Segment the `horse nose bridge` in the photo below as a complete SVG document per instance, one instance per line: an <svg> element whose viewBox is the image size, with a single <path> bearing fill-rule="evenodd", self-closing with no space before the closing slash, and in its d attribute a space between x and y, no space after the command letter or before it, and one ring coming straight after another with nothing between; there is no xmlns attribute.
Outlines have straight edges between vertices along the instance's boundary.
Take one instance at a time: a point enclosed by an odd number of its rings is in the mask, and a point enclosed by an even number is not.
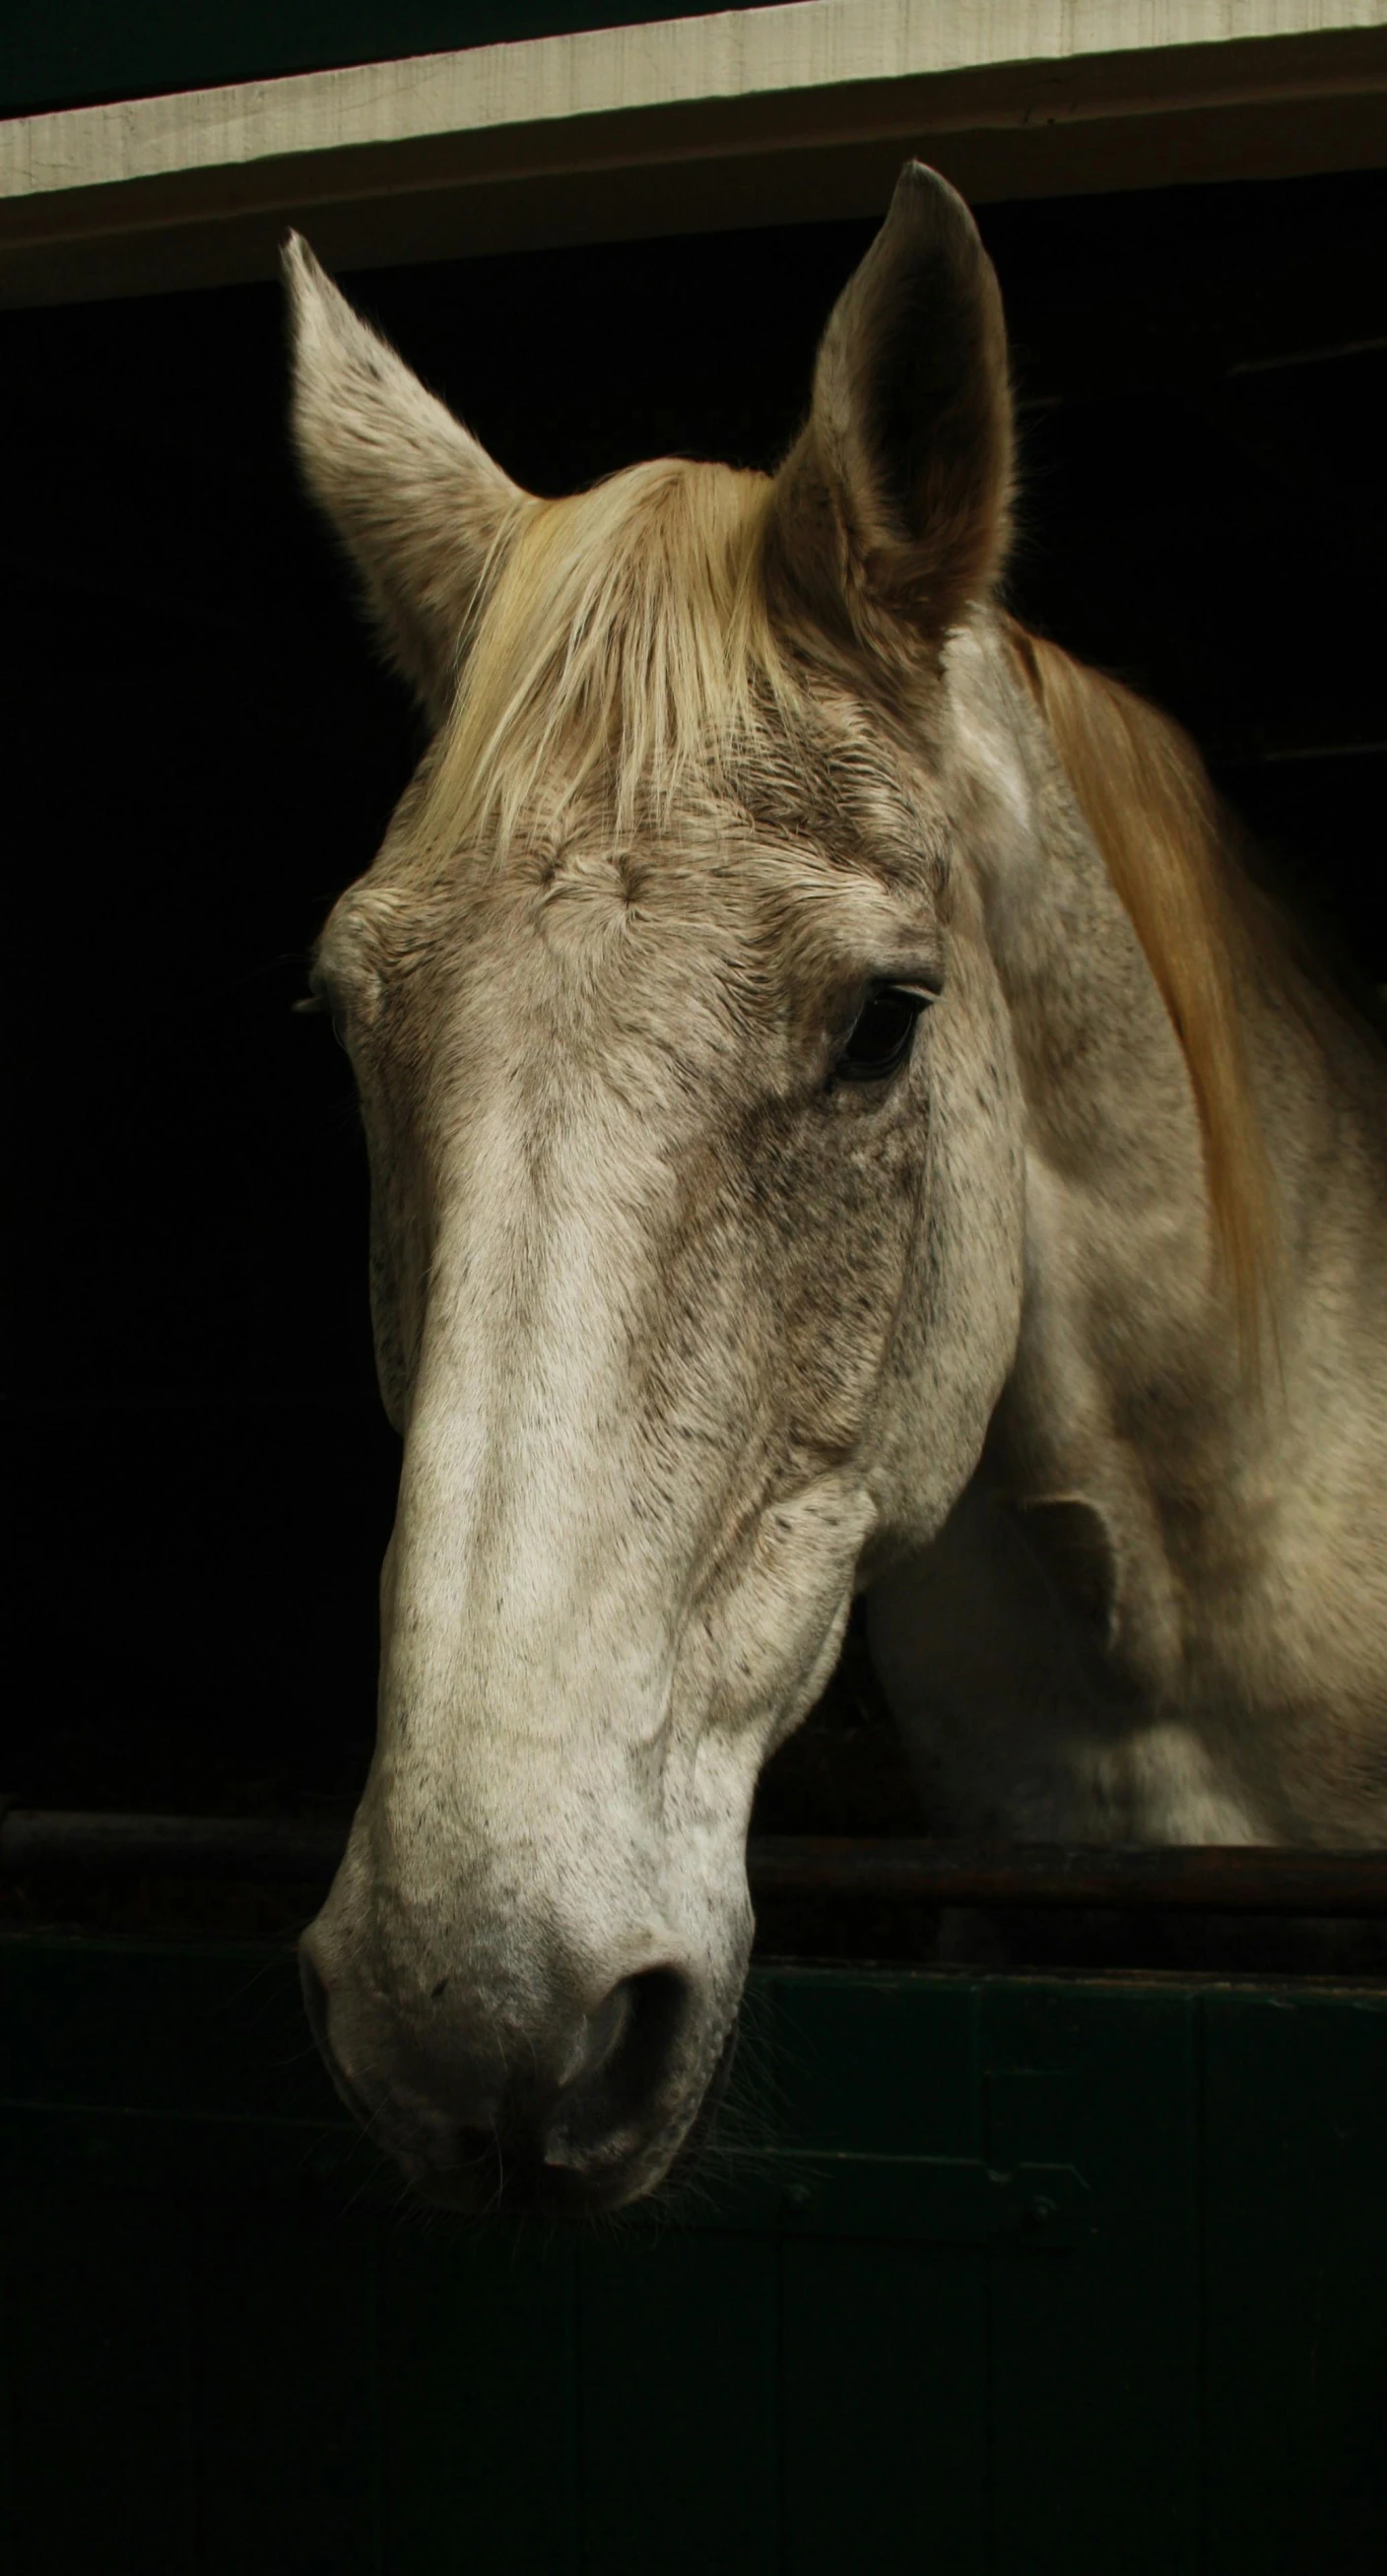
<svg viewBox="0 0 1387 2576"><path fill-rule="evenodd" d="M470 1994L505 2023L543 2022L552 2003L561 2013L593 2011L614 1982L679 1944L665 1838L654 1808L627 1795L608 1765L566 1775L547 1743L530 1742L498 1778L444 1776L434 1765L378 1764L358 1812L338 1877L312 1931L320 1965L370 1988L398 2009L413 2011L420 1997Z"/></svg>
<svg viewBox="0 0 1387 2576"><path fill-rule="evenodd" d="M574 1676L529 1640L506 1690L475 1690L437 1705L393 1696L382 1707L377 1758L353 1827L354 1873L374 1889L373 1903L473 1933L497 1921L586 1929L621 1923L642 1900L647 1913L668 1876L669 1844L666 1785L671 1735L671 1692L664 1658L643 1670Z"/></svg>
<svg viewBox="0 0 1387 2576"><path fill-rule="evenodd" d="M442 1848L470 1879L505 1863L527 1875L573 1859L575 1845L625 1844L634 1863L661 1837L662 1779L688 1612L682 1585L631 1564L599 1529L555 1532L551 1552L482 1543L451 1570L438 1566L439 1537L431 1532L417 1556L397 1545L393 1595L383 1636L377 1762L363 1802L373 1834L395 1866L428 1871Z"/></svg>
<svg viewBox="0 0 1387 2576"><path fill-rule="evenodd" d="M665 1586L722 1511L728 1464L741 1456L752 1400L744 1299L721 1265L707 1263L683 1239L663 1162L634 1208L617 1182L627 1165L645 1167L648 1139L624 1136L619 1157L582 1150L582 1121L563 1170L535 1203L523 1176L511 1190L491 1188L483 1210L465 1193L433 1256L421 1357L405 1444L397 1525L402 1595L421 1594L422 1607L512 1616L518 1589L559 1607L603 1588L637 1602L640 1589Z"/></svg>
<svg viewBox="0 0 1387 2576"><path fill-rule="evenodd" d="M580 1437L556 1414L538 1428L507 1415L493 1428L461 1420L427 1425L407 1442L382 1635L383 1716L408 1722L412 1732L442 1731L460 1744L480 1733L498 1748L538 1727L578 1735L617 1698L627 1702L662 1687L670 1652L671 1600L680 1598L679 1569L669 1558L678 1536L651 1519L621 1425L608 1410Z"/></svg>

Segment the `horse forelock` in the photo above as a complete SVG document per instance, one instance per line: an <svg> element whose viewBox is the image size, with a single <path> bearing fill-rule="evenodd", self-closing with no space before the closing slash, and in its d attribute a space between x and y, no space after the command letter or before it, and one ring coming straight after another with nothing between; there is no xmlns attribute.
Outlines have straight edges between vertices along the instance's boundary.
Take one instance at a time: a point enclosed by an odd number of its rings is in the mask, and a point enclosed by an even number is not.
<svg viewBox="0 0 1387 2576"><path fill-rule="evenodd" d="M596 800L614 832L627 833L642 813L666 817L681 784L716 775L729 751L755 733L761 708L794 690L768 611L762 572L763 535L772 485L761 475L677 459L629 469L576 497L522 503L496 549L464 647L455 701L434 758L420 829L425 841L455 849L469 839L507 850L523 817L554 831L580 802Z"/></svg>

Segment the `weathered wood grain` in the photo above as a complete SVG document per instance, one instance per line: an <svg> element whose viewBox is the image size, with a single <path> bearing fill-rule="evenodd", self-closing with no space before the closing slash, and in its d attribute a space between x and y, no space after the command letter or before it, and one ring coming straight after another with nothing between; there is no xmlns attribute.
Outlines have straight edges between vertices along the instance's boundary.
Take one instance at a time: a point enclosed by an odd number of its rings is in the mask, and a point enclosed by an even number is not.
<svg viewBox="0 0 1387 2576"><path fill-rule="evenodd" d="M1004 0L983 10L964 0L795 0L795 4L591 31L12 119L0 125L0 300L21 303L267 275L286 222L306 220L325 255L348 265L875 209L905 149L922 148L977 198L1370 165L1387 157L1387 0Z"/></svg>

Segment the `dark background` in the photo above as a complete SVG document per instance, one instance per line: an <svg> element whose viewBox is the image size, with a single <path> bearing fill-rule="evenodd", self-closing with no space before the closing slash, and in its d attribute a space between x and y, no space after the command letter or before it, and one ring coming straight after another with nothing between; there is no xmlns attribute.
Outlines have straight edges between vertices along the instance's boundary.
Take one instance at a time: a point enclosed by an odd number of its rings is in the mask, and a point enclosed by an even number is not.
<svg viewBox="0 0 1387 2576"><path fill-rule="evenodd" d="M294 1017L308 943L337 890L368 863L418 747L412 714L355 620L346 573L297 490L287 454L281 309L274 290L254 287L5 316L3 417L13 1309L11 1401L20 1682L0 1782L27 1803L314 1812L351 1804L366 1762L373 1712L376 1570L390 1520L396 1452L375 1400L366 1306L364 1169L347 1069L323 1022ZM1268 864L1368 998L1387 977L1381 626L1387 184L1377 174L996 206L981 215L1011 313L1023 427L1024 505L1010 596L1023 616L1156 696L1193 727L1223 788L1267 845ZM874 227L851 223L497 258L344 281L522 483L552 492L668 449L771 465L798 425L820 325ZM893 1820L898 1777L855 1645L829 1708L772 1775L766 1821L871 1830Z"/></svg>

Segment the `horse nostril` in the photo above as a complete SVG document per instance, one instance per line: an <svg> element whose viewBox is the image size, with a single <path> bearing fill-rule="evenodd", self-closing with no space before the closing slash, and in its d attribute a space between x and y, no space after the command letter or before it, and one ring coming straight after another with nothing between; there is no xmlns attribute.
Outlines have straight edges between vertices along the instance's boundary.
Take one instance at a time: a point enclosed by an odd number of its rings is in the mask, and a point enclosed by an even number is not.
<svg viewBox="0 0 1387 2576"><path fill-rule="evenodd" d="M640 2121L668 2074L689 1995L685 1977L674 1967L660 1965L620 1981L589 2020L582 2059L562 2094L547 2159L550 2163L567 2161L565 2149L583 2150Z"/></svg>
<svg viewBox="0 0 1387 2576"><path fill-rule="evenodd" d="M595 2080L610 2063L623 2043L635 2013L635 1995L639 1980L633 1977L623 1980L612 1989L601 2006L590 2016L573 2052L561 2082L564 2092Z"/></svg>

